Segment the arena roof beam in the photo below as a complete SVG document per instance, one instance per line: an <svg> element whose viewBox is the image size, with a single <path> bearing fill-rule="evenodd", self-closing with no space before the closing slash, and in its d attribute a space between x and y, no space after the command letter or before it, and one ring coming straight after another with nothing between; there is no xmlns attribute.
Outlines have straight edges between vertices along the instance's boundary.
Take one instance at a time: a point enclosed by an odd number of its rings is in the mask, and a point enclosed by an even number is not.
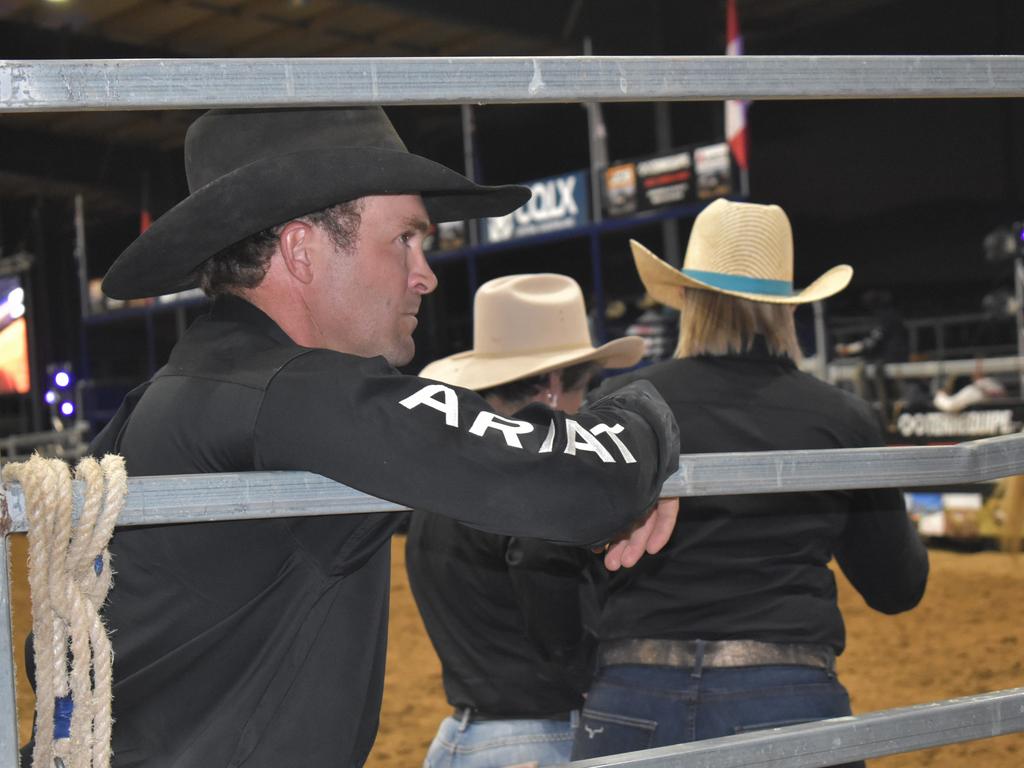
<svg viewBox="0 0 1024 768"><path fill-rule="evenodd" d="M1024 434L1015 434L943 446L781 451L681 455L680 468L663 486L664 496L694 496L889 487L908 487L980 481L1024 473ZM126 526L395 511L407 509L308 472L249 472L141 477L129 478L127 503L118 520L118 526ZM18 484L8 484L0 497L0 532L26 531L25 499ZM75 509L81 508L81 491L75 482Z"/></svg>
<svg viewBox="0 0 1024 768"><path fill-rule="evenodd" d="M554 102L701 101L731 99L776 100L927 98L1004 98L1024 96L1024 56L661 56L398 58L348 58L0 60L0 113L332 105L395 105L531 103Z"/></svg>

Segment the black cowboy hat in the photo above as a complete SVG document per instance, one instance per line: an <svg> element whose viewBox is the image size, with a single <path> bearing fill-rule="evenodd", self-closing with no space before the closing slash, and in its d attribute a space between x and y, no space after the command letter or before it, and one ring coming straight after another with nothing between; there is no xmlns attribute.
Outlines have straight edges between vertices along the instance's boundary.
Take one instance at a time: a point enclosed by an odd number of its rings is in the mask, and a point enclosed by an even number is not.
<svg viewBox="0 0 1024 768"><path fill-rule="evenodd" d="M367 195L420 194L434 222L505 215L529 200L530 189L519 186L482 186L435 162L409 152L380 107L239 110L213 110L202 115L187 129L184 158L190 195L167 212L123 251L106 274L102 288L109 297L121 299L138 298L177 292L197 286L196 268L221 250L253 234L311 212Z"/></svg>

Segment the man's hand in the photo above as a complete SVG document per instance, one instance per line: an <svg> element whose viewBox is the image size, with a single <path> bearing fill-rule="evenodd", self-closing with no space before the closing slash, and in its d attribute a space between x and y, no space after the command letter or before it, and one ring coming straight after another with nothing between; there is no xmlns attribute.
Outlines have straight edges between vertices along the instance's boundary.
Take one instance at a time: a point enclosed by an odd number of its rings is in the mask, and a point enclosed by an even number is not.
<svg viewBox="0 0 1024 768"><path fill-rule="evenodd" d="M628 537L617 540L610 545L605 554L604 561L608 571L614 571L622 567L631 567L636 564L645 552L653 554L661 550L667 543L675 526L679 507L679 498L662 498L652 509L643 523L633 530Z"/></svg>

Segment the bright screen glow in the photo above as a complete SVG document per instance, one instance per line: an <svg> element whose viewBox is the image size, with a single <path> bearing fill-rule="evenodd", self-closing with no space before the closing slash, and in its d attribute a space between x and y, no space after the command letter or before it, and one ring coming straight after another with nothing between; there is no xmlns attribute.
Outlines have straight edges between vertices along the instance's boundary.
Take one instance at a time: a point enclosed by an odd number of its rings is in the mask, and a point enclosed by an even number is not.
<svg viewBox="0 0 1024 768"><path fill-rule="evenodd" d="M28 339L25 314L24 291L17 276L0 277L0 394L24 394L29 392L31 384L29 366Z"/></svg>

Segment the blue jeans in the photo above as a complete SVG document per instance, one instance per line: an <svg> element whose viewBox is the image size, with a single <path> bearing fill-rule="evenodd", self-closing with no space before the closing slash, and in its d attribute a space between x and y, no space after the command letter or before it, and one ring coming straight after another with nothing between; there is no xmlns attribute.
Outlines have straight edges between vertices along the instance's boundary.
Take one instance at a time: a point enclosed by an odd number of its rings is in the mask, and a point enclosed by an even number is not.
<svg viewBox="0 0 1024 768"><path fill-rule="evenodd" d="M616 665L603 668L593 682L585 703L571 758L577 760L730 735L851 714L848 694L831 670L802 666L764 666L733 668L678 668L638 665Z"/></svg>
<svg viewBox="0 0 1024 768"><path fill-rule="evenodd" d="M462 721L450 716L443 720L423 762L424 768L503 768L514 766L543 768L568 763L578 722L578 712L573 712L571 720L525 719Z"/></svg>

